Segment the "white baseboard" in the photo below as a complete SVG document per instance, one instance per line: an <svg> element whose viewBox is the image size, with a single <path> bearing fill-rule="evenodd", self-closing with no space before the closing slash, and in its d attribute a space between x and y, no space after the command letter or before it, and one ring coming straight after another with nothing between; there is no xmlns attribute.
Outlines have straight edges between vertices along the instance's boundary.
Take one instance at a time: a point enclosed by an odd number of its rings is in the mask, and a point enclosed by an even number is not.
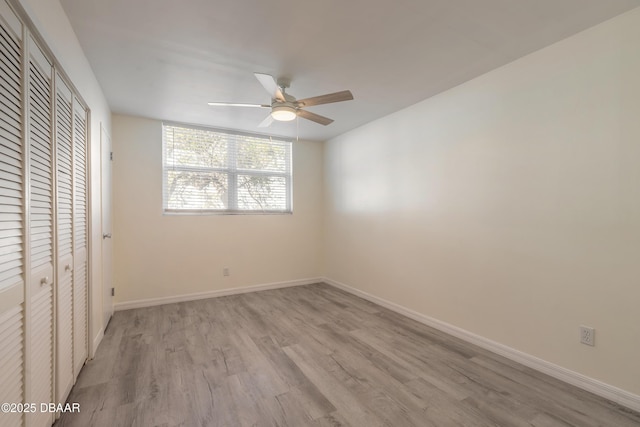
<svg viewBox="0 0 640 427"><path fill-rule="evenodd" d="M104 337L104 330L103 328L99 328L99 330L93 341L91 351L89 355L89 359L93 359L96 353L98 347Z"/></svg>
<svg viewBox="0 0 640 427"><path fill-rule="evenodd" d="M533 369L597 395L636 411L640 411L640 396L554 364L465 330L447 323L425 315L384 299L336 281L325 277L323 282L389 309L431 327L495 353Z"/></svg>
<svg viewBox="0 0 640 427"><path fill-rule="evenodd" d="M214 290L188 294L174 296L153 298L119 302L114 304L114 310L119 311L131 309L148 307L167 304L205 299L224 296L253 292L275 289L305 285L322 282L322 278L310 278L297 280L255 285L237 288L233 288L218 290Z"/></svg>

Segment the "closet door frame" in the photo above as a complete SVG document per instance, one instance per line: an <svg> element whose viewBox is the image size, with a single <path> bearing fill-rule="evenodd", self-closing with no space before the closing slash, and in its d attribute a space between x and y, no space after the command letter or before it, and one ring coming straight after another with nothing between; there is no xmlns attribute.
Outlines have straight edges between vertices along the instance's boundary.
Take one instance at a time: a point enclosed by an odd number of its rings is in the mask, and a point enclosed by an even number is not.
<svg viewBox="0 0 640 427"><path fill-rule="evenodd" d="M86 350L87 360L93 357L94 351L92 339L94 335L93 308L93 274L92 251L94 242L92 218L93 206L92 202L91 167L92 160L91 139L91 111L75 86L66 74L18 0L1 0L21 23L20 40L21 57L20 62L21 108L22 176L22 281L3 290L3 306L9 302L9 297L17 305L22 304L22 391L23 403L32 401L33 391L32 377L34 368L30 356L33 350L32 335L32 319L34 314L31 300L34 295L31 248L31 217L32 213L30 179L32 166L30 134L32 125L29 110L30 89L29 74L29 63L31 59L31 43L36 44L51 66L50 100L50 120L52 163L51 161L52 209L52 270L51 274L52 288L52 329L51 402L56 402L56 397L57 316L58 271L57 243L58 239L57 208L57 178L56 101L56 82L58 73L73 94L72 103L78 103L85 111L85 127L84 146L86 150L85 166L86 174L86 264ZM26 426L30 425L29 417L22 417ZM5 5L0 5L0 11L6 11ZM73 383L78 378L75 372ZM51 423L55 415L50 415Z"/></svg>

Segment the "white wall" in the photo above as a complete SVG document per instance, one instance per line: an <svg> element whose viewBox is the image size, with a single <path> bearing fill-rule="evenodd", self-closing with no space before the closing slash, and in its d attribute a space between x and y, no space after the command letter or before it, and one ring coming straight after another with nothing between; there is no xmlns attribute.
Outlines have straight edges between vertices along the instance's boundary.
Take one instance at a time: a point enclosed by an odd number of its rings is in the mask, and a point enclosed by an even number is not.
<svg viewBox="0 0 640 427"><path fill-rule="evenodd" d="M640 105L640 8L628 13L413 106L329 141L325 148L325 273L329 278L635 394L640 394ZM579 324L596 327L596 347L578 344Z"/></svg>
<svg viewBox="0 0 640 427"><path fill-rule="evenodd" d="M294 214L287 215L162 215L162 127L159 121L123 115L113 115L113 164L114 220L113 224L114 260L114 282L116 289L116 303L173 296L281 282L316 278L320 276L322 207L322 143L295 142L293 148L293 181ZM231 276L222 277L223 266L230 268Z"/></svg>
<svg viewBox="0 0 640 427"><path fill-rule="evenodd" d="M92 319L90 319L92 335L91 340L94 351L99 342L103 328L102 279L101 226L101 217L100 146L100 129L101 123L109 134L111 128L110 111L106 100L64 11L58 0L18 0L21 4L54 55L91 110L90 135L90 184L91 199L90 212L91 228L90 232L91 270L90 274Z"/></svg>

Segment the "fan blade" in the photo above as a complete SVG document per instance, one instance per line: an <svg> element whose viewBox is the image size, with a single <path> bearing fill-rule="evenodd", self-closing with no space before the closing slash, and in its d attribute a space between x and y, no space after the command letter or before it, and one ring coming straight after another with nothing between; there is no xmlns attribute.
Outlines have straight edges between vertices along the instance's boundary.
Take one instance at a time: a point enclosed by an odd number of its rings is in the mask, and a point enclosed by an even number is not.
<svg viewBox="0 0 640 427"><path fill-rule="evenodd" d="M303 99L297 101L297 105L301 107L305 107L324 104L339 102L350 100L354 100L352 93L348 90L343 91L319 96Z"/></svg>
<svg viewBox="0 0 640 427"><path fill-rule="evenodd" d="M211 106L223 106L244 107L248 107L267 108L271 108L271 105L259 104L238 103L216 102L209 102L208 105Z"/></svg>
<svg viewBox="0 0 640 427"><path fill-rule="evenodd" d="M270 95L272 99L276 99L281 101L285 100L284 96L275 79L271 75L259 73L254 73L255 76Z"/></svg>
<svg viewBox="0 0 640 427"><path fill-rule="evenodd" d="M301 117L315 122L325 126L330 124L335 120L313 113L305 110L299 109L297 113L299 117Z"/></svg>
<svg viewBox="0 0 640 427"><path fill-rule="evenodd" d="M270 113L258 126L259 127L269 127L272 123L274 120Z"/></svg>

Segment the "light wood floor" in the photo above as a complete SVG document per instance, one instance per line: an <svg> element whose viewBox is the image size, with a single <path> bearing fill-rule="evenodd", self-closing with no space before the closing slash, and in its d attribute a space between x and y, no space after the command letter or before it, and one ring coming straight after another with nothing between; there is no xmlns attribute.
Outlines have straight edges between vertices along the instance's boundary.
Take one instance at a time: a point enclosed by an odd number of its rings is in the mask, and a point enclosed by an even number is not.
<svg viewBox="0 0 640 427"><path fill-rule="evenodd" d="M115 314L94 360L85 366L68 400L80 403L81 414L65 414L55 426L72 426L365 426L640 426L639 414L451 337L371 303L324 284L311 285L119 312Z"/></svg>

